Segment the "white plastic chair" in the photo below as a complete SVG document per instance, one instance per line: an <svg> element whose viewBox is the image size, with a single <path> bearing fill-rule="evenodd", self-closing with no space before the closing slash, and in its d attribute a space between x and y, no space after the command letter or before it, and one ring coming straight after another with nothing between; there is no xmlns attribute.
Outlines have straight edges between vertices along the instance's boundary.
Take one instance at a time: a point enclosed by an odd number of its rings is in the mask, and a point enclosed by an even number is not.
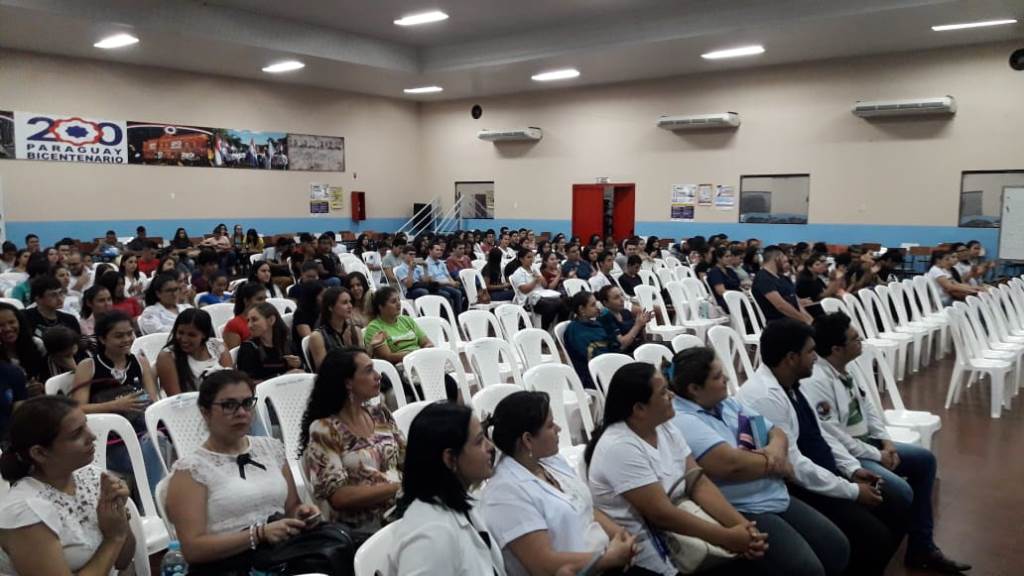
<svg viewBox="0 0 1024 576"><path fill-rule="evenodd" d="M54 376L47 379L44 385L44 390L47 395L58 395L56 394L66 395L70 394L72 388L74 383L74 371L64 373Z"/></svg>
<svg viewBox="0 0 1024 576"><path fill-rule="evenodd" d="M302 428L302 422L314 384L316 375L295 373L278 376L264 381L256 386L257 410L267 430L271 430L271 407L277 418L286 454L298 494L303 501L308 502L312 501L305 483L298 452Z"/></svg>
<svg viewBox="0 0 1024 576"><path fill-rule="evenodd" d="M566 278L563 282L563 287L565 288L566 294L570 297L581 291L591 292L590 284L586 281L578 278Z"/></svg>
<svg viewBox="0 0 1024 576"><path fill-rule="evenodd" d="M930 280L925 274L913 277L912 282L922 316L921 320L939 325L939 339L936 354L937 358L944 357L949 347L950 338L949 333L949 320L945 313L942 305L930 288Z"/></svg>
<svg viewBox="0 0 1024 576"><path fill-rule="evenodd" d="M941 428L942 424L939 416L926 411L908 410L905 406L891 369L882 356L873 347L865 346L859 359L870 373L873 368L877 369L886 382L886 392L893 406L893 409L884 409L877 386L872 378L865 378L865 384L886 424L891 427L906 428L914 430L920 434L920 442L923 447L932 450L934 434Z"/></svg>
<svg viewBox="0 0 1024 576"><path fill-rule="evenodd" d="M419 401L410 403L396 410L392 415L398 427L408 440L411 424L421 410L435 401L429 400L425 401Z"/></svg>
<svg viewBox="0 0 1024 576"><path fill-rule="evenodd" d="M641 345L634 350L634 359L639 362L646 362L661 370L663 363L671 363L673 355L672 351L664 345L651 343Z"/></svg>
<svg viewBox="0 0 1024 576"><path fill-rule="evenodd" d="M292 330L294 321L294 312L290 312L281 315L281 319L284 324L290 332Z"/></svg>
<svg viewBox="0 0 1024 576"><path fill-rule="evenodd" d="M984 358L971 333L964 312L955 306L947 309L951 323L951 332L954 344L955 362L944 407L948 410L953 402L959 402L962 391L964 376L970 381L975 373L983 373L989 376L991 390L990 417L994 419L1000 418L1002 410L1009 396L1007 388L1007 376L1012 368L1012 363L1006 360Z"/></svg>
<svg viewBox="0 0 1024 576"><path fill-rule="evenodd" d="M646 310L654 311L646 328L647 334L660 340L670 340L676 336L686 332L687 328L672 324L669 314L660 293L660 289L656 289L646 285L639 285L635 287L634 292L639 301L641 307Z"/></svg>
<svg viewBox="0 0 1024 576"><path fill-rule="evenodd" d="M383 359L376 358L372 360L376 371L383 376L386 376L391 383L397 408L403 408L407 403L401 378L397 369L393 364L388 361Z"/></svg>
<svg viewBox="0 0 1024 576"><path fill-rule="evenodd" d="M566 358L570 358L566 346L564 336L571 321L563 321L558 323L554 326L552 331L558 344L560 352Z"/></svg>
<svg viewBox="0 0 1024 576"><path fill-rule="evenodd" d="M401 313L413 318L417 317L418 314L411 300L402 299L400 302L401 308Z"/></svg>
<svg viewBox="0 0 1024 576"><path fill-rule="evenodd" d="M1021 383L1022 367L1024 367L1024 343L1017 341L1006 341L999 336L994 327L994 321L990 318L983 318L980 299L973 295L967 297L966 302L955 302L954 306L966 312L968 323L972 328L982 351L984 357L1009 360L1015 364L1015 378L1009 388L1015 394Z"/></svg>
<svg viewBox="0 0 1024 576"><path fill-rule="evenodd" d="M605 353L592 358L588 363L588 370L593 381L604 396L607 396L607 389L616 371L620 368L628 364L635 362L635 359L625 354L617 353Z"/></svg>
<svg viewBox="0 0 1024 576"><path fill-rule="evenodd" d="M875 293L881 302L883 325L886 330L909 335L913 338L910 361L910 371L915 374L920 367L926 364L930 351L931 334L933 330L938 331L938 325L928 325L920 322L916 323L910 321L907 315L903 292L900 284L895 282L887 286L875 286ZM895 309L896 317L892 318L888 312ZM891 325L886 327L886 319L891 320Z"/></svg>
<svg viewBox="0 0 1024 576"><path fill-rule="evenodd" d="M484 389L493 384L503 383L510 378L514 383L522 385L522 378L519 369L517 356L511 344L501 338L485 337L466 343L466 355L476 380L480 387Z"/></svg>
<svg viewBox="0 0 1024 576"><path fill-rule="evenodd" d="M444 377L449 371L447 366L451 367L452 376L456 381L464 402L469 402L471 395L465 372L457 354L448 348L435 347L416 350L404 357L403 362L406 372L411 381L418 384L421 388L424 400L447 400Z"/></svg>
<svg viewBox="0 0 1024 576"><path fill-rule="evenodd" d="M179 458L192 453L208 438L208 431L197 404L198 392L187 392L159 400L148 407L145 412L145 418L148 435L155 448L160 451L158 439L161 433L158 428L159 423L163 423L168 436ZM169 463L162 458L161 463L167 475Z"/></svg>
<svg viewBox="0 0 1024 576"><path fill-rule="evenodd" d="M482 421L493 414L498 404L505 398L514 393L525 390L522 386L515 384L502 383L500 384L493 384L488 386L472 397L472 407L478 418Z"/></svg>
<svg viewBox="0 0 1024 576"><path fill-rule="evenodd" d="M479 297L480 287L487 286L479 269L473 268L468 268L459 271L459 280L466 294L470 309L488 310L501 304L502 302L496 301L486 304L479 302Z"/></svg>
<svg viewBox="0 0 1024 576"><path fill-rule="evenodd" d="M297 304L292 300L288 298L267 298L266 302L271 304L277 308L279 314L283 316L294 312L297 308Z"/></svg>
<svg viewBox="0 0 1024 576"><path fill-rule="evenodd" d="M300 346L303 358L308 366L310 371L315 371L314 363L309 350L310 344L310 340L311 334L303 337L301 341Z"/></svg>
<svg viewBox="0 0 1024 576"><path fill-rule="evenodd" d="M875 347L883 353L898 377L903 373L900 367L904 366L908 348L913 336L891 332L885 334L889 337L882 338L875 327L874 318L870 318L858 299L853 294L845 294L843 300L832 298L825 298L820 302L823 309L829 314L837 310L834 303L838 303L841 311L851 318L852 324L861 336L864 343Z"/></svg>
<svg viewBox="0 0 1024 576"><path fill-rule="evenodd" d="M671 343L673 351L677 353L689 348L700 347L704 346L706 344L699 337L688 334L680 334L672 339Z"/></svg>
<svg viewBox="0 0 1024 576"><path fill-rule="evenodd" d="M745 346L741 338L732 328L725 326L715 326L709 330L708 336L710 343L723 367L726 375L730 395L735 395L743 383L753 376L754 369ZM740 381L736 367L738 359L743 370L744 380Z"/></svg>
<svg viewBox="0 0 1024 576"><path fill-rule="evenodd" d="M23 310L25 307L22 301L14 298L2 297L4 298L0 298L0 303L8 304L16 308L16 309Z"/></svg>
<svg viewBox="0 0 1024 576"><path fill-rule="evenodd" d="M458 325L466 341L471 341L492 336L499 338L505 338L500 324L496 316L488 310L479 310L468 310L459 315L458 320Z"/></svg>
<svg viewBox="0 0 1024 576"><path fill-rule="evenodd" d="M425 295L416 299L414 302L415 307L420 318L437 318L447 323L450 329L451 336L449 342L457 352L461 352L464 348L464 344L456 326L456 318L450 304L447 299L441 296L433 295ZM440 313L444 310L444 316Z"/></svg>
<svg viewBox="0 0 1024 576"><path fill-rule="evenodd" d="M574 404L578 411L583 430L588 438L594 431L594 422L589 409L578 409L589 406L588 397L574 369L566 364L544 364L529 369L524 376L527 388L548 393L552 406L553 417L562 430L559 436L559 446L565 448L573 445L569 408ZM567 397L571 398L571 402L566 402Z"/></svg>
<svg viewBox="0 0 1024 576"><path fill-rule="evenodd" d="M137 356L145 357L149 362L151 366L155 365L160 351L164 348L168 341L170 334L166 332L161 332L144 335L136 338L133 342L131 348L131 353Z"/></svg>
<svg viewBox="0 0 1024 576"><path fill-rule="evenodd" d="M861 289L859 299L850 294L843 296L848 308L857 309L849 304L849 300L861 304L863 311L857 310L858 316L856 320L862 327L866 322L871 324L863 329L870 338L878 338L899 343L899 354L896 365L896 376L901 381L905 375L908 353L912 356L910 370L915 373L919 364L926 331L896 326L890 314L893 299L886 286L878 286L875 291L868 288ZM881 330L879 330L875 322L876 317L881 320Z"/></svg>
<svg viewBox="0 0 1024 576"><path fill-rule="evenodd" d="M660 280L655 272L647 269L642 268L638 271L638 275L643 283L645 285L655 289L660 292L662 288Z"/></svg>
<svg viewBox="0 0 1024 576"><path fill-rule="evenodd" d="M656 271L656 273L662 286L667 286L668 282L673 282L681 280L676 274L674 268L667 267L665 268L661 268Z"/></svg>
<svg viewBox="0 0 1024 576"><path fill-rule="evenodd" d="M700 313L700 305L702 301L706 301L702 293L702 284L700 280L693 278L687 278L682 281L669 283L666 287L675 309L676 317L676 324L689 330L693 330L698 338L703 342L707 339L707 330L713 326L726 324L730 319L726 317L712 318L701 318Z"/></svg>
<svg viewBox="0 0 1024 576"><path fill-rule="evenodd" d="M166 549L170 539L168 532L156 508L151 491L140 444L135 431L126 418L116 414L89 414L86 422L96 438L96 449L93 463L100 468L106 468L107 452L106 448L109 435L113 433L121 438L128 453L135 481L143 508L143 513L140 519L144 536L140 543L144 544L147 555Z"/></svg>
<svg viewBox="0 0 1024 576"><path fill-rule="evenodd" d="M745 346L754 347L755 360L759 362L759 355L760 337L762 326L750 298L746 293L739 291L726 291L724 295L732 328L740 335ZM750 320L751 326L749 332L744 321L744 311Z"/></svg>
<svg viewBox="0 0 1024 576"><path fill-rule="evenodd" d="M395 533L402 520L399 520L382 528L376 532L357 549L354 558L354 576L394 576L389 572L390 566L388 555L395 545Z"/></svg>
<svg viewBox="0 0 1024 576"><path fill-rule="evenodd" d="M529 328L535 328L534 324L524 308L517 304L502 304L494 309L494 313L498 320L502 328L505 338L511 341L516 334L521 330Z"/></svg>
<svg viewBox="0 0 1024 576"><path fill-rule="evenodd" d="M459 352L458 343L453 333L453 329L450 323L444 318L433 316L419 316L413 319L434 346L447 348L455 352Z"/></svg>
<svg viewBox="0 0 1024 576"><path fill-rule="evenodd" d="M234 303L217 303L208 305L202 308L202 310L209 314L213 325L216 326L224 324L234 318Z"/></svg>
<svg viewBox="0 0 1024 576"><path fill-rule="evenodd" d="M547 331L539 328L528 328L518 332L512 337L512 341L518 351L523 362L524 368L530 368L547 363L561 363L558 347L555 341Z"/></svg>

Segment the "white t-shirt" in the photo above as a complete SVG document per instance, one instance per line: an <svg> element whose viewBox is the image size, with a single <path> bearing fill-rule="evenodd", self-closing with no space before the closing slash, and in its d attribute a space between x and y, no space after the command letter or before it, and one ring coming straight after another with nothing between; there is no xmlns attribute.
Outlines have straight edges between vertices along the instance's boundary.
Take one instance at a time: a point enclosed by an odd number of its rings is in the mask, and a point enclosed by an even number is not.
<svg viewBox="0 0 1024 576"><path fill-rule="evenodd" d="M145 308L138 319L138 325L143 334L149 334L166 332L169 333L172 329L178 314L189 306L182 304L177 304L177 311L171 311L158 302Z"/></svg>
<svg viewBox="0 0 1024 576"><path fill-rule="evenodd" d="M540 460L541 464L560 486L560 490L531 473L512 457L503 456L483 492L481 509L490 533L503 553L509 576L528 576L528 572L507 546L511 542L531 532L546 531L553 550L559 552L589 553L601 550L608 544L609 539L598 523L594 520L593 501L586 485L562 456L556 455Z"/></svg>
<svg viewBox="0 0 1024 576"><path fill-rule="evenodd" d="M691 451L684 438L670 420L657 428L657 447L652 446L636 434L623 421L608 427L595 448L589 468L589 485L595 506L630 533L636 535L640 551L634 560L636 565L666 576L673 576L679 571L670 561L659 556L644 520L622 495L628 491L658 482L667 493L685 474L686 460ZM681 483L677 490L684 488Z"/></svg>
<svg viewBox="0 0 1024 576"><path fill-rule="evenodd" d="M206 345L210 358L202 361L196 359L190 355L188 357L188 364L193 376L193 382L197 383L201 382L204 376L209 373L223 368L220 363L220 357L225 349L222 339L212 338L208 340Z"/></svg>
<svg viewBox="0 0 1024 576"><path fill-rule="evenodd" d="M946 270L933 265L929 270L927 274L928 277L937 281L940 278L952 278L951 274ZM952 298L940 284L938 290L943 306L950 306L952 303Z"/></svg>
<svg viewBox="0 0 1024 576"><path fill-rule="evenodd" d="M538 283L530 293L524 294L519 290L519 286L535 281L534 274L520 266L513 273L509 278L509 282L512 286L514 290L514 303L520 305L528 304L532 305L542 298L549 297L560 297L560 293L556 291L544 289Z"/></svg>

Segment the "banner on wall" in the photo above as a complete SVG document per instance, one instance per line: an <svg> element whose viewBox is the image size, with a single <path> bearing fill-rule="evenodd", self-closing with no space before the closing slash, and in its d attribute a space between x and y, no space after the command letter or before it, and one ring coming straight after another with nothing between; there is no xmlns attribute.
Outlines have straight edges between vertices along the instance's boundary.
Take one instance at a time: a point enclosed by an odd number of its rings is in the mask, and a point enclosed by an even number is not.
<svg viewBox="0 0 1024 576"><path fill-rule="evenodd" d="M345 172L345 141L344 137L323 136L299 134L288 134L287 142L290 155L290 170Z"/></svg>
<svg viewBox="0 0 1024 576"><path fill-rule="evenodd" d="M330 186L328 190L330 201L330 210L334 212L343 211L343 203L344 195L343 188L339 186Z"/></svg>
<svg viewBox="0 0 1024 576"><path fill-rule="evenodd" d="M15 158L14 119L13 112L0 110L0 159L11 159Z"/></svg>
<svg viewBox="0 0 1024 576"><path fill-rule="evenodd" d="M16 159L107 164L126 164L128 159L127 150L126 125L125 121L112 121L76 116L66 116L14 111L15 135L15 153Z"/></svg>
<svg viewBox="0 0 1024 576"><path fill-rule="evenodd" d="M287 134L282 132L273 132L225 129L213 129L214 165L220 167L287 170L289 166Z"/></svg>
<svg viewBox="0 0 1024 576"><path fill-rule="evenodd" d="M213 129L177 125L128 121L127 126L129 159L129 164L185 166L212 166L214 158L213 139Z"/></svg>
<svg viewBox="0 0 1024 576"><path fill-rule="evenodd" d="M713 184L699 184L697 192L697 204L703 206L708 206L712 205L713 188Z"/></svg>
<svg viewBox="0 0 1024 576"><path fill-rule="evenodd" d="M733 186L728 186L720 185L716 187L714 201L715 209L724 210L730 210L735 207L735 191Z"/></svg>
<svg viewBox="0 0 1024 576"><path fill-rule="evenodd" d="M694 220L694 201L696 197L697 185L693 184L677 184L672 185L671 194L670 217L673 220Z"/></svg>
<svg viewBox="0 0 1024 576"><path fill-rule="evenodd" d="M310 215L315 216L325 215L330 213L330 204L329 199L330 197L329 186L326 184L310 183L309 210Z"/></svg>

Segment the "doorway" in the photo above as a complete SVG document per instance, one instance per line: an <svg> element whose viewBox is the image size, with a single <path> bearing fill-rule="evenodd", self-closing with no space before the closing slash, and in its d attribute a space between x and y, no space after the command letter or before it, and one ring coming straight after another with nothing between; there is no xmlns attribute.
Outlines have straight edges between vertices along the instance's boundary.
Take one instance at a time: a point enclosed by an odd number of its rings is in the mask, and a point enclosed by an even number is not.
<svg viewBox="0 0 1024 576"><path fill-rule="evenodd" d="M572 187L573 196L572 205L572 235L580 238L581 242L587 243L592 235L597 234L603 239L610 235L618 242L634 235L635 221L635 183L620 183L618 184L577 184Z"/></svg>

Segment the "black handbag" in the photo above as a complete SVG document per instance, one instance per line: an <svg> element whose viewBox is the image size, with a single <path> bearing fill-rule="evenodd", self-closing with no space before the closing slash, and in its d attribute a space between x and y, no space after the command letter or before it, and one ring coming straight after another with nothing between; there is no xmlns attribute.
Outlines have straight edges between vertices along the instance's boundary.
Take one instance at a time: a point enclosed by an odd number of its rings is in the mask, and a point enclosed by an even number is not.
<svg viewBox="0 0 1024 576"><path fill-rule="evenodd" d="M252 565L255 570L277 575L320 573L336 576L354 576L354 556L357 546L356 540L346 527L338 523L322 522L275 546L257 549L252 558Z"/></svg>

